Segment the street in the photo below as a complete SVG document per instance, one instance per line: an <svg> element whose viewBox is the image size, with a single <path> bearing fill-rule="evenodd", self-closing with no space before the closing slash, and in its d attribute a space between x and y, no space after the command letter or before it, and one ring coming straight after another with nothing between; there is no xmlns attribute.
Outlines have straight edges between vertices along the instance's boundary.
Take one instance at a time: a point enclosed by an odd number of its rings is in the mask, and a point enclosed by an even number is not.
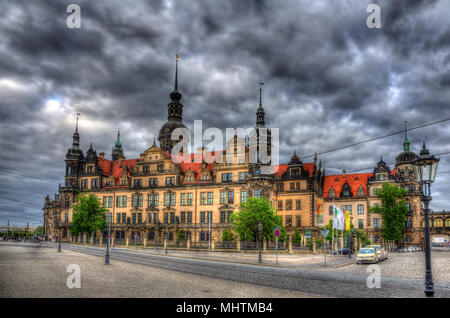
<svg viewBox="0 0 450 318"><path fill-rule="evenodd" d="M353 265L346 265L337 269L330 268L314 269L267 266L198 259L142 253L138 250L126 249L111 249L111 266L104 266L104 248L64 244L62 253L57 253L55 245L50 243L41 248L0 245L0 268L1 272L0 283L2 297L309 297L318 295L328 297L423 297L423 280L393 277L381 274L381 288L367 288L368 274L364 272L365 266L358 267L358 272L349 270ZM78 264L81 269L82 288L77 290L66 288L66 266L70 264ZM435 281L435 297L450 297L450 281Z"/></svg>

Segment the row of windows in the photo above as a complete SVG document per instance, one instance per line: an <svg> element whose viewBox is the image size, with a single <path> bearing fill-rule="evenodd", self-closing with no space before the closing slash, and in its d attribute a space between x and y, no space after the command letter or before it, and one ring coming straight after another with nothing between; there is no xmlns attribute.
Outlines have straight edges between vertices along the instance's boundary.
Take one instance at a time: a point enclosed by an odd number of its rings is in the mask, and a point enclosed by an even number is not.
<svg viewBox="0 0 450 318"><path fill-rule="evenodd" d="M163 223L168 224L168 223L173 224L179 223L182 224L192 224L192 212L180 212L180 217L176 216L175 212L169 213L167 212L163 214ZM131 218L127 217L126 213L116 213L116 223L119 224L143 224L143 213L132 213ZM205 212L200 212L200 223L204 224L213 223L213 214L210 210ZM234 211L221 211L220 214L220 223L231 223L231 216ZM146 223L159 223L158 213L147 213L147 218ZM66 222L68 221L68 214L65 214Z"/></svg>
<svg viewBox="0 0 450 318"><path fill-rule="evenodd" d="M289 185L289 190L292 191L301 190L301 186L300 182L290 182ZM277 187L278 191L285 191L284 187L284 183L278 183Z"/></svg>
<svg viewBox="0 0 450 318"><path fill-rule="evenodd" d="M285 210L290 211L288 210L293 210L292 204L293 202L293 200L285 200ZM301 200L295 200L295 210L301 210L302 208ZM278 210L283 210L283 202L284 201L280 200L278 202Z"/></svg>
<svg viewBox="0 0 450 318"><path fill-rule="evenodd" d="M213 205L214 199L214 192L200 192L200 205ZM220 204L234 204L234 191L223 191L220 195ZM193 204L193 193L180 193L180 200L181 206L189 206ZM176 194L172 193L166 193L164 196L164 206L176 206ZM132 207L143 207L143 194L132 194ZM155 207L159 206L159 194L148 194L148 207ZM116 207L127 207L127 196L118 196L116 200ZM113 196L105 196L103 199L103 207L108 208L112 208L113 204ZM247 191L241 191L241 203L245 203L247 199ZM258 198L260 197L260 190L254 190L254 196Z"/></svg>
<svg viewBox="0 0 450 318"><path fill-rule="evenodd" d="M232 173L223 173L222 176L222 182L232 182ZM248 172L239 172L238 175L238 179L239 181L243 181L247 179L248 175Z"/></svg>
<svg viewBox="0 0 450 318"><path fill-rule="evenodd" d="M343 205L342 204L341 209L343 212L348 211L351 216L352 212L352 205ZM358 215L363 215L364 213L364 206L363 204L359 204L358 203L357 208ZM330 206L329 209L329 215L332 216L333 214L333 206Z"/></svg>

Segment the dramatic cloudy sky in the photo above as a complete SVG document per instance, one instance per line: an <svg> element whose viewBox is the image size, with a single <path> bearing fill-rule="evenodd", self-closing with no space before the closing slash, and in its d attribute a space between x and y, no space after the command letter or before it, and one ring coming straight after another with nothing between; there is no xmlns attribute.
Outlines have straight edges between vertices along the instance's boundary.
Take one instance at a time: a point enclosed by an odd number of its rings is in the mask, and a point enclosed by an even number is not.
<svg viewBox="0 0 450 318"><path fill-rule="evenodd" d="M268 127L280 127L281 160L286 162L294 150L302 157L402 130L404 121L415 127L450 117L450 1L390 1L360 0L314 1L288 0L244 1L240 0L152 1L73 1L81 6L81 29L68 29L66 23L68 1L1 0L0 21L0 224L42 223L43 196L57 192L58 184L63 182L65 153L71 145L76 111L81 113L79 128L82 148L86 151L91 141L98 152L104 152L109 156L119 126L126 158L134 158L151 145L167 115L166 107L173 84L175 54L178 48L180 55L179 86L183 95L184 121L191 128L195 119L202 119L204 127L249 127L254 125L258 96L258 80L264 80L263 102L266 110ZM381 156L391 165L402 148L402 135L395 136L321 155L328 174L374 167ZM413 152L418 152L423 139L433 154L450 152L450 121L409 132ZM432 208L450 209L448 172L438 175L433 190ZM373 1L381 6L381 29L368 29L366 6ZM450 171L449 155L441 157L440 172Z"/></svg>

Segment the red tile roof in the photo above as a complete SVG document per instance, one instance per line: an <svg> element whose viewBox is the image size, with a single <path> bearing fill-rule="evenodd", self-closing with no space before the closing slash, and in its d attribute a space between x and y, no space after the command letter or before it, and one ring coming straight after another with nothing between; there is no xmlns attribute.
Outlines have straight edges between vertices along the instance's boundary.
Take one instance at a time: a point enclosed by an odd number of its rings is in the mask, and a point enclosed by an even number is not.
<svg viewBox="0 0 450 318"><path fill-rule="evenodd" d="M281 178L283 174L287 171L288 165L289 164L284 164L276 166L275 167L275 173ZM314 168L314 164L312 163L304 163L303 166L303 168L309 172L309 176L312 177L313 175Z"/></svg>
<svg viewBox="0 0 450 318"><path fill-rule="evenodd" d="M138 161L138 159L121 160L123 161L119 165L119 161L114 161L106 159L99 158L98 163L101 169L104 176L111 176L111 175L116 179L116 183L117 183L119 179L123 174L123 169L127 168L127 176L129 176L129 170L133 169Z"/></svg>
<svg viewBox="0 0 450 318"><path fill-rule="evenodd" d="M347 181L350 186L352 193L353 191L353 196L357 196L360 186L362 186L364 190L365 195L367 195L367 184L368 178L374 174L372 173L360 173L358 174L346 174L346 176L342 175L333 175L325 176L324 185L324 198L328 198L331 187L333 187L335 194L335 198L339 198L343 186Z"/></svg>

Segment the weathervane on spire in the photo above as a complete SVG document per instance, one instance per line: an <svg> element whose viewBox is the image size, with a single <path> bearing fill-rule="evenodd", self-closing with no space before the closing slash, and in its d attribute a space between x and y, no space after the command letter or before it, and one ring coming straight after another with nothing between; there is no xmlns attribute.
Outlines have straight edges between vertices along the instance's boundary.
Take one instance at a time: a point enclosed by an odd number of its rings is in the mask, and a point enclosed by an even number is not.
<svg viewBox="0 0 450 318"><path fill-rule="evenodd" d="M76 114L76 132L78 132L78 119L80 115L80 114L78 111Z"/></svg>
<svg viewBox="0 0 450 318"><path fill-rule="evenodd" d="M258 83L260 86L260 99L259 104L261 108L262 106L262 87L264 84L265 83L260 80Z"/></svg>

